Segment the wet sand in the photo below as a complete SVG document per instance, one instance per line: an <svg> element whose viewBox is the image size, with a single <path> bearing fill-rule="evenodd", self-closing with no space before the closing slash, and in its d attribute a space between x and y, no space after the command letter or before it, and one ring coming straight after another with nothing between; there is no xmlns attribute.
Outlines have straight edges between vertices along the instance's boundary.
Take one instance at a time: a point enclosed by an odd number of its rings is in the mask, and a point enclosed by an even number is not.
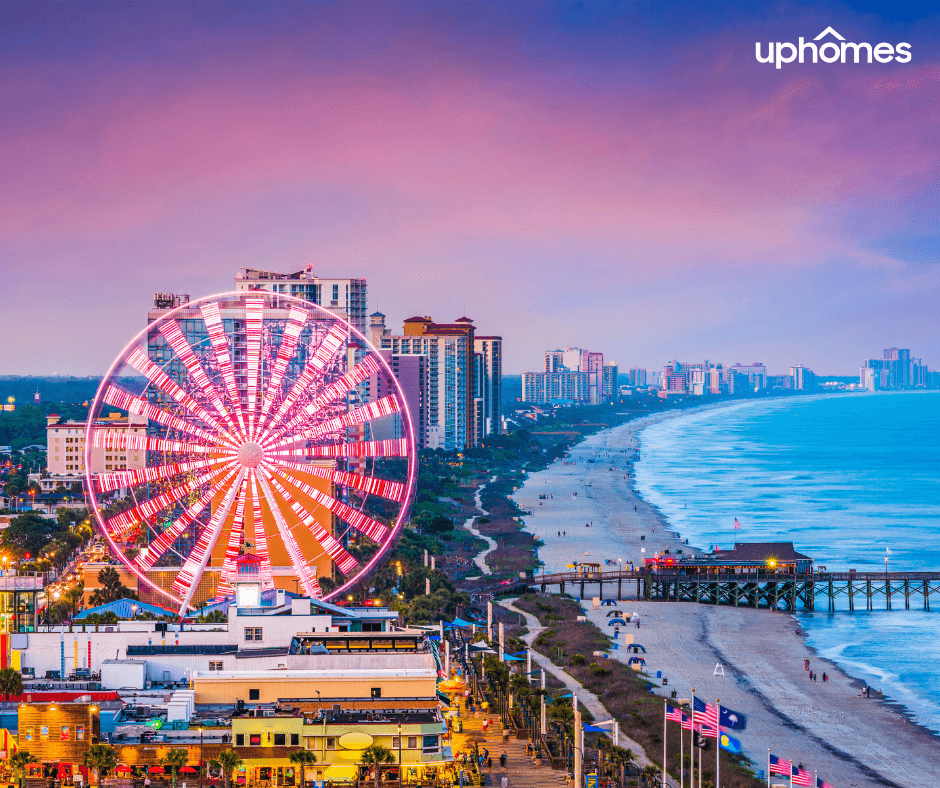
<svg viewBox="0 0 940 788"><path fill-rule="evenodd" d="M786 613L685 603L624 601L620 607L626 613L639 612L641 630L627 629L646 649L647 670L663 672L670 684L656 690L667 698L675 688L679 698L691 698L691 690L711 701L720 698L723 704L748 716L748 728L735 734L758 769L766 769L767 750L797 762L838 788L870 786L940 786L940 738L908 720L892 702L861 698L862 684L807 648L794 617ZM663 549L691 551L669 528L658 511L633 493L629 465L638 442L636 433L651 421L644 419L593 435L572 449L570 456L529 477L513 497L522 509L534 512L525 518L526 528L545 543L538 551L547 572L562 570L574 561L599 563L606 571L640 561ZM588 616L606 631L606 608L592 612L590 599L584 600ZM806 658L820 679L812 683L802 665ZM622 645L611 656L626 661L628 655ZM624 596L633 596L636 588L624 586ZM725 676L712 675L720 662ZM832 679L823 683L823 671ZM671 418L675 413L651 418Z"/></svg>

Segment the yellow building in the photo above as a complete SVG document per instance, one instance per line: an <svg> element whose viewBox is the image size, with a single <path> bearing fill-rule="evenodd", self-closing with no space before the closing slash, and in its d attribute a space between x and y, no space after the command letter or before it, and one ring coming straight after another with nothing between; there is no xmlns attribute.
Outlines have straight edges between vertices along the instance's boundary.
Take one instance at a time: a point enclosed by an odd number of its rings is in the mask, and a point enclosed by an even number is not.
<svg viewBox="0 0 940 788"><path fill-rule="evenodd" d="M396 778L399 762L404 767L403 782L417 782L431 779L452 760L450 748L444 741L446 727L438 709L410 710L358 710L336 711L324 709L316 716L296 710L276 712L262 709L262 716L236 717L232 720L234 749L243 758L244 768L238 779L250 785L266 785L290 788L304 784L299 768L289 760L290 753L300 748L313 752L317 759L316 764L308 769L307 779L342 781L366 777L367 768L362 763L362 752L373 743L384 746L392 752L395 762L389 769Z"/></svg>

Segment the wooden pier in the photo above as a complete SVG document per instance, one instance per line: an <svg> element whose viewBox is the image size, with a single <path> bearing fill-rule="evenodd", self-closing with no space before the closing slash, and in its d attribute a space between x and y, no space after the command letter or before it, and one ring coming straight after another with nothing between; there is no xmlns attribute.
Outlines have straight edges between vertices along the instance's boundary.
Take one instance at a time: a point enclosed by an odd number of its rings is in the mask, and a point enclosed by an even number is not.
<svg viewBox="0 0 940 788"><path fill-rule="evenodd" d="M527 585L540 588L543 593L552 587L561 592L576 591L582 600L588 591L593 596L623 600L625 588L629 599L652 601L691 601L700 603L751 607L794 612L801 606L806 610L827 609L834 612L839 597L844 596L848 602L848 610L901 609L911 610L911 605L929 612L932 597L940 597L940 572L819 572L802 574L769 572L696 575L667 571L614 570L609 572L571 572L536 575Z"/></svg>

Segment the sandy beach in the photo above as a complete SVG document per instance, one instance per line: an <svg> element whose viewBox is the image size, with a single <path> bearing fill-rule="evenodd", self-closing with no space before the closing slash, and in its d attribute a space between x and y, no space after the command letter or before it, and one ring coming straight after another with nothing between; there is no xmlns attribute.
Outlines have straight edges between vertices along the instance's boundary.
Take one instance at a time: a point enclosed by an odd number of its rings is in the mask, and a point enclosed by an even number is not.
<svg viewBox="0 0 940 788"><path fill-rule="evenodd" d="M694 687L696 694L747 715L747 729L736 734L757 769L766 769L767 750L801 764L838 788L870 786L940 786L940 767L935 758L940 748L938 737L908 720L893 703L861 697L863 685L806 647L795 617L785 613L684 603L624 601L623 610L640 614L641 630L629 630L645 648L648 669L668 677L668 687L657 691L666 696L675 688L680 698L689 698ZM525 518L526 527L545 544L538 551L547 572L561 570L575 561L600 563L605 570L640 563L643 557L665 549L695 551L668 528L659 512L633 492L629 465L639 444L637 433L653 420L683 414L666 414L636 421L593 435L572 449L569 456L530 477L513 496L520 507L534 514ZM606 630L606 610L590 611L590 600L584 600L589 618ZM820 679L812 683L802 664L806 658ZM628 659L622 646L611 657ZM725 676L713 675L719 663ZM831 680L822 682L823 671Z"/></svg>

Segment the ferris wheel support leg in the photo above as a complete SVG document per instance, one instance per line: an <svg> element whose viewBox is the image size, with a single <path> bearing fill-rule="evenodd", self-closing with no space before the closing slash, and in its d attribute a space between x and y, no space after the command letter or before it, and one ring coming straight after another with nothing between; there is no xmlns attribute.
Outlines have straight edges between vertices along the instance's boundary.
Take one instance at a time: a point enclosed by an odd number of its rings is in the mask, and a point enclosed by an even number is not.
<svg viewBox="0 0 940 788"><path fill-rule="evenodd" d="M195 568L190 570L192 574L192 580L188 585L183 596L179 616L184 616L186 612L217 541L222 530L222 526L226 519L235 501L237 491L241 488L243 479L246 474L246 469L242 469L237 478L230 488L223 501L220 508L212 519L216 521L212 529L208 540L199 557ZM187 568L184 563L183 570ZM199 543L195 549L199 549Z"/></svg>

